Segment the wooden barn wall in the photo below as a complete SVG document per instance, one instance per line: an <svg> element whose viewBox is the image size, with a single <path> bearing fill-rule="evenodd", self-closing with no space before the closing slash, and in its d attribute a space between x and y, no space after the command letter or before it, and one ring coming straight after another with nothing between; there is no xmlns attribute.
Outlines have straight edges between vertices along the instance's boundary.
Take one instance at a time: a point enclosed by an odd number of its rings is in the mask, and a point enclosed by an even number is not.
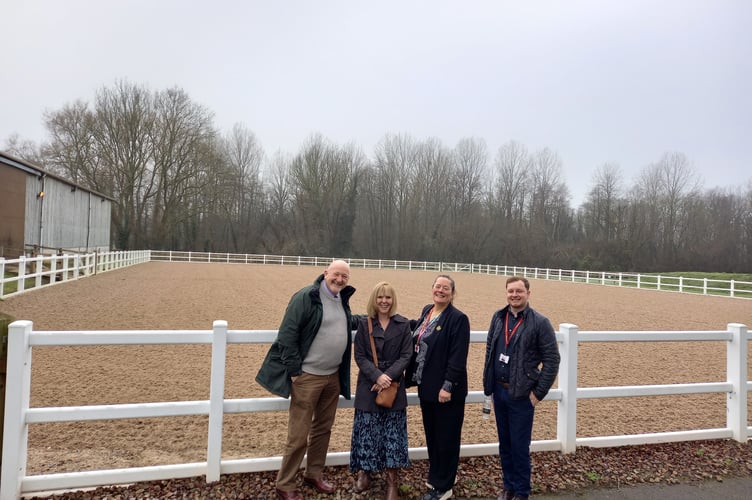
<svg viewBox="0 0 752 500"><path fill-rule="evenodd" d="M25 197L26 173L0 163L0 255L9 258L14 258L23 254L24 244Z"/></svg>

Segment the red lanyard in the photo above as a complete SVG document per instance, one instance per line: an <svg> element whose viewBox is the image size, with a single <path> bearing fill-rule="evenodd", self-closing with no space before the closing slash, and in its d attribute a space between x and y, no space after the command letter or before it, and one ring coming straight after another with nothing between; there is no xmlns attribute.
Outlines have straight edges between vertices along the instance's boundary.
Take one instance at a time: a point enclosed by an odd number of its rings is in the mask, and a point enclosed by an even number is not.
<svg viewBox="0 0 752 500"><path fill-rule="evenodd" d="M429 321L428 318L433 310L433 306L425 318L423 322L422 326L419 331L417 339L416 348L419 346L422 337L430 325L436 322L441 314L441 313L432 318Z"/></svg>
<svg viewBox="0 0 752 500"><path fill-rule="evenodd" d="M514 335L517 330L524 321L524 317L522 315L516 325L515 325L510 333L508 327L508 323L509 313L507 313L505 317L504 329L505 337L505 347L508 347L510 340Z"/></svg>

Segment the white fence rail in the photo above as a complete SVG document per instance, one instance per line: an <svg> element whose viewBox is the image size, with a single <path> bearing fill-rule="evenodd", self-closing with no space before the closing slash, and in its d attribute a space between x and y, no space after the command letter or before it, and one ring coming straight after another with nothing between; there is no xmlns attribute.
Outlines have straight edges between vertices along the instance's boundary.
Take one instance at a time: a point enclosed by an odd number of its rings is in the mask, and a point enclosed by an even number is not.
<svg viewBox="0 0 752 500"><path fill-rule="evenodd" d="M121 251L84 254L40 255L33 257L22 256L16 259L10 259L0 258L0 299L33 289L77 279L95 274L136 264L149 261L149 251ZM6 287L10 288L14 285L15 290L6 293Z"/></svg>
<svg viewBox="0 0 752 500"><path fill-rule="evenodd" d="M29 258L7 259L0 258L0 299L33 289L149 261L208 263L260 264L325 267L333 258L328 257L222 253L143 250L84 254L44 255ZM352 267L372 269L419 270L438 272L464 272L508 276L519 275L529 278L679 292L752 299L752 282L630 273L601 272L483 264L348 258Z"/></svg>
<svg viewBox="0 0 752 500"><path fill-rule="evenodd" d="M225 369L227 344L272 343L277 331L228 330L226 321L215 321L212 330L144 331L34 331L31 321L16 321L9 326L7 379L13 381L6 393L0 500L13 500L26 493L205 475L207 482L215 482L224 474L279 469L281 457L221 460L224 414L288 410L289 400L281 398L224 399ZM749 332L744 324L730 324L722 331L579 332L575 325L561 324L557 337L562 355L557 388L551 390L546 399L557 401L557 436L555 440L533 441L532 451L550 451L573 452L577 446L614 446L660 442L731 438L744 443L752 433L752 427L748 427L747 402L752 383L747 380ZM29 407L32 349L47 346L92 345L144 345L149 344L208 344L212 345L211 362L210 397L209 401L193 401L59 407ZM185 415L209 415L206 462L26 476L28 424L108 419L169 417ZM723 341L727 343L727 382L659 385L577 388L578 344L585 342L632 342L637 341ZM577 438L576 433L578 399L679 394L726 393L727 426L721 428L671 432ZM498 443L464 445L460 451L463 456L493 455L497 453ZM328 453L327 465L345 465L349 463L349 452ZM411 459L426 459L426 448L410 448ZM482 402L482 391L472 391L467 398L468 403ZM471 342L485 342L486 332L471 332ZM339 408L351 408L353 403L340 397ZM417 395L408 394L408 404L417 405Z"/></svg>
<svg viewBox="0 0 752 500"><path fill-rule="evenodd" d="M657 290L752 299L752 282L736 280L718 280L714 279L617 272L602 272L484 264L432 262L377 259L364 259L346 258L352 267L376 269L423 270L438 272L465 272L509 276L518 275L530 278ZM333 257L288 256L253 254L160 251L151 250L151 261L219 263L265 264L325 267Z"/></svg>

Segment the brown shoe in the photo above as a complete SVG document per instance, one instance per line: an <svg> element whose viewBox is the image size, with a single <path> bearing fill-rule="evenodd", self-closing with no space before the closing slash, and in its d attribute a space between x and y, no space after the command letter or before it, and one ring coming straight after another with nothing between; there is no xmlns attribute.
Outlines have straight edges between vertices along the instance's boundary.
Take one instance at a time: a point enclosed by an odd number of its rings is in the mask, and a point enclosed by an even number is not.
<svg viewBox="0 0 752 500"><path fill-rule="evenodd" d="M330 483L326 481L322 478L314 478L304 477L304 482L314 487L319 492L327 494L331 493L335 491L335 487Z"/></svg>
<svg viewBox="0 0 752 500"><path fill-rule="evenodd" d="M371 479L370 472L366 471L360 470L357 475L356 483L353 491L357 493L361 493L369 489L371 485Z"/></svg>
<svg viewBox="0 0 752 500"><path fill-rule="evenodd" d="M284 500L303 500L303 497L298 490L284 491L276 487L276 493L278 497Z"/></svg>
<svg viewBox="0 0 752 500"><path fill-rule="evenodd" d="M513 500L514 494L512 491L507 490L503 490L501 494L497 497L497 500Z"/></svg>

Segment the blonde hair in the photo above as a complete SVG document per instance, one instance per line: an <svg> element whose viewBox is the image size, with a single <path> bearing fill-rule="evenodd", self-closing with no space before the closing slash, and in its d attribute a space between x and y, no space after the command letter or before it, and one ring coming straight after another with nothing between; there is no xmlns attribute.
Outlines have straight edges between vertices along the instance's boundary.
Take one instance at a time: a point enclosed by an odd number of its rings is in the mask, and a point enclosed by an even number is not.
<svg viewBox="0 0 752 500"><path fill-rule="evenodd" d="M370 295L367 306L367 315L371 318L376 317L378 313L377 301L378 295L390 296L392 299L392 304L388 314L391 318L396 312L397 308L397 298L395 289L390 283L383 281L375 285Z"/></svg>

